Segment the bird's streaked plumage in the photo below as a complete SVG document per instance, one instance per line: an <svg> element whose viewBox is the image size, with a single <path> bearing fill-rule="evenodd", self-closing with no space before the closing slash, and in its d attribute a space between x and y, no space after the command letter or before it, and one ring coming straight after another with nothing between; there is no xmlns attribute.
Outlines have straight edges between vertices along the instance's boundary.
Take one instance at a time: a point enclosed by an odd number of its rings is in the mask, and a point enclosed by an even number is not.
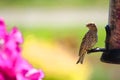
<svg viewBox="0 0 120 80"><path fill-rule="evenodd" d="M76 61L77 64L80 63L82 64L84 59L85 55L87 52L89 50L96 44L97 40L97 28L95 24L94 23L90 23L85 26L89 28L88 32L87 32L82 40L79 52L79 58L77 62Z"/></svg>

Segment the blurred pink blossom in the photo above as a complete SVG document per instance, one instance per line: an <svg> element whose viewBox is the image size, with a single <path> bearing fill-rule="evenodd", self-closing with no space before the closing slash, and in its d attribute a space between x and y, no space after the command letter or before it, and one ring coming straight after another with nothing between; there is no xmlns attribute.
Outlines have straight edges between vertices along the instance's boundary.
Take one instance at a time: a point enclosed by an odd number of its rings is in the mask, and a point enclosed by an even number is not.
<svg viewBox="0 0 120 80"><path fill-rule="evenodd" d="M23 40L21 32L16 28L18 27L14 27L11 32L8 33L6 30L6 25L3 18L0 18L0 80L42 80L42 79L44 76L43 72L40 70L38 70L32 67L33 66L29 64L26 60L21 57L21 49L19 45L24 42L23 41Z"/></svg>

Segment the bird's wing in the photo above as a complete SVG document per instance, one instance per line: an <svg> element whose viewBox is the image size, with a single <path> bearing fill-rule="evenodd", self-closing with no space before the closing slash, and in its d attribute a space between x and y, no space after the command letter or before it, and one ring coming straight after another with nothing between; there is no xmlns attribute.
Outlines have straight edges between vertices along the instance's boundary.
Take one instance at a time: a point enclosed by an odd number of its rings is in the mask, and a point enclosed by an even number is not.
<svg viewBox="0 0 120 80"><path fill-rule="evenodd" d="M83 38L80 46L79 55L80 56L85 53L86 53L87 49L89 48L87 46L90 42L91 44L90 40L91 36L91 32L89 31L85 34L84 38Z"/></svg>

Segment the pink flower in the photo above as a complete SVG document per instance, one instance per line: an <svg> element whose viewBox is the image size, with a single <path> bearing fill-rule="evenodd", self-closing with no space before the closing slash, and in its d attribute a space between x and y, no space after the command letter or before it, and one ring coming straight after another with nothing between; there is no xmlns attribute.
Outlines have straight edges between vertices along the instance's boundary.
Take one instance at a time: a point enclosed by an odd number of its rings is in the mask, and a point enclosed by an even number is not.
<svg viewBox="0 0 120 80"><path fill-rule="evenodd" d="M26 60L21 57L21 49L19 45L24 42L23 41L23 40L21 32L16 28L18 27L14 27L10 33L9 34L6 30L6 26L3 19L1 17L0 19L0 80L42 80L42 79L44 76L43 72L40 70L38 70L32 67L33 66L29 64Z"/></svg>

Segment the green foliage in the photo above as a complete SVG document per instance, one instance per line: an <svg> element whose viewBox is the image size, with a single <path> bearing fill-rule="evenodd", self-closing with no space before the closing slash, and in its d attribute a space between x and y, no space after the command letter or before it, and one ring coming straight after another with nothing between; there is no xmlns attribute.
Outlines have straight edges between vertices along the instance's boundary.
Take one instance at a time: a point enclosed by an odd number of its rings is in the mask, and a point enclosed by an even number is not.
<svg viewBox="0 0 120 80"><path fill-rule="evenodd" d="M68 76L64 76L60 77L61 76L55 76L55 73L54 75L48 76L45 77L44 80L66 80L66 79L70 80Z"/></svg>
<svg viewBox="0 0 120 80"><path fill-rule="evenodd" d="M99 65L94 66L94 68L92 76L90 80L110 80L109 75L106 73L108 73L107 70L105 70L102 66L98 64Z"/></svg>
<svg viewBox="0 0 120 80"><path fill-rule="evenodd" d="M3 7L9 6L9 7L13 6L11 7L40 7L41 6L48 7L46 6L50 7L65 6L73 6L71 7L75 6L78 6L83 7L81 6L85 7L88 6L86 7L95 6L103 7L108 6L108 2L109 4L108 0L0 0L0 6Z"/></svg>

